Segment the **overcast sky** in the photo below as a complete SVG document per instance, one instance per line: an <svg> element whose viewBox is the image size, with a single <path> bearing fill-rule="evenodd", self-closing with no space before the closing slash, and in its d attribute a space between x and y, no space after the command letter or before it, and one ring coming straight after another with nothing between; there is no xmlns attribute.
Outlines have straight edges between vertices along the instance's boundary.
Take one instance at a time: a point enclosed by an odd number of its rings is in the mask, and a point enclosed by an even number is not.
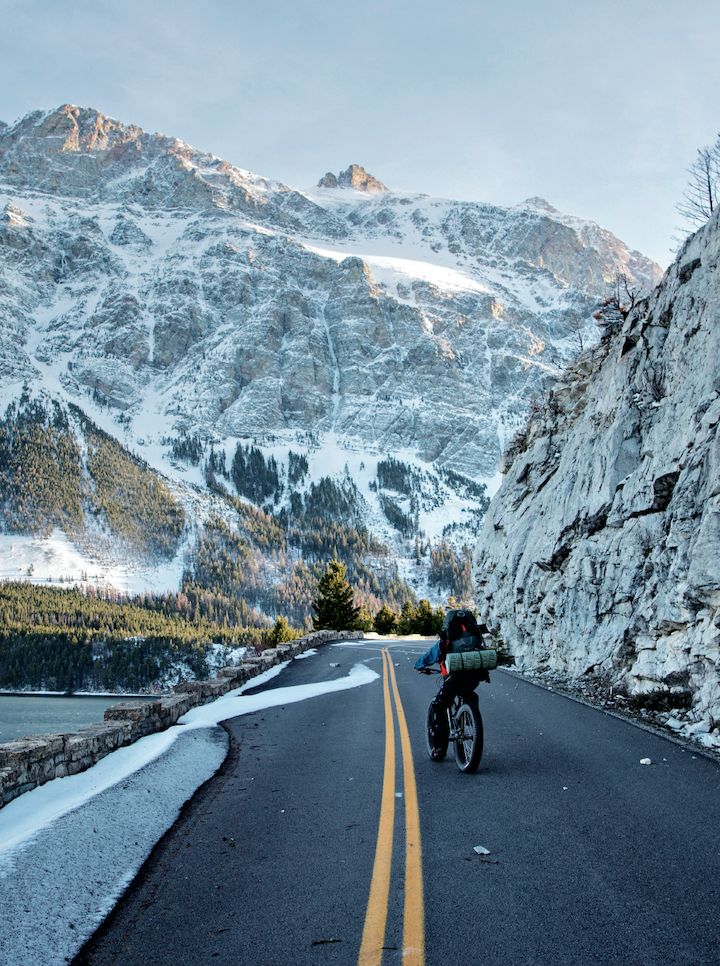
<svg viewBox="0 0 720 966"><path fill-rule="evenodd" d="M69 102L97 108L116 118L179 137L241 166L302 188L312 185L324 173L357 161L394 189L511 205L536 194L565 211L598 221L632 245L666 265L677 218L674 209L697 146L713 140L720 129L720 55L720 0L696 0L683 6L667 0L354 0L85 0L0 0L0 119L9 122L30 111Z"/></svg>

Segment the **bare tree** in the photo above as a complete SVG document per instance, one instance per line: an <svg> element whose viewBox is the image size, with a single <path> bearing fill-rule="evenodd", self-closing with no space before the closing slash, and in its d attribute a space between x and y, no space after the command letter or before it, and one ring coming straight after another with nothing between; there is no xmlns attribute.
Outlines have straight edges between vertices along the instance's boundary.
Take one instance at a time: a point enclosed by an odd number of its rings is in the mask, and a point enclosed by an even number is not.
<svg viewBox="0 0 720 966"><path fill-rule="evenodd" d="M637 283L632 281L627 274L623 271L618 270L612 284L612 301L622 313L625 318L643 296L642 289Z"/></svg>
<svg viewBox="0 0 720 966"><path fill-rule="evenodd" d="M631 280L625 272L618 270L609 286L609 293L603 300L599 308L592 316L603 332L602 339L606 339L621 328L626 318L639 301L645 297L641 287Z"/></svg>
<svg viewBox="0 0 720 966"><path fill-rule="evenodd" d="M682 199L676 206L678 212L685 220L685 228L693 230L706 222L716 209L720 200L720 134L714 144L699 148L695 159L688 169L689 180Z"/></svg>

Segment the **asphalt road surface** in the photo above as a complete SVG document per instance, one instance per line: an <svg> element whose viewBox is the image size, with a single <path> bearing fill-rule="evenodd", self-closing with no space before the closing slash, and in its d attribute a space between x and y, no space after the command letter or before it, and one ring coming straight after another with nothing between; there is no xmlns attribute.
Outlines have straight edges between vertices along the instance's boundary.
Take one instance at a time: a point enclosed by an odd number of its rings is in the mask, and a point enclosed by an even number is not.
<svg viewBox="0 0 720 966"><path fill-rule="evenodd" d="M720 767L713 761L618 719L499 671L478 689L485 728L485 753L476 775L460 774L451 755L442 764L429 761L425 748L423 719L439 679L417 675L411 667L424 645L415 641L331 646L287 668L266 687L280 687L344 677L355 663L365 662L381 676L370 684L230 720L231 750L221 772L197 793L189 808L161 842L107 922L75 961L90 964L246 964L250 966L301 966L494 964L623 964L715 966L720 962ZM490 851L485 857L473 851L478 844Z"/></svg>

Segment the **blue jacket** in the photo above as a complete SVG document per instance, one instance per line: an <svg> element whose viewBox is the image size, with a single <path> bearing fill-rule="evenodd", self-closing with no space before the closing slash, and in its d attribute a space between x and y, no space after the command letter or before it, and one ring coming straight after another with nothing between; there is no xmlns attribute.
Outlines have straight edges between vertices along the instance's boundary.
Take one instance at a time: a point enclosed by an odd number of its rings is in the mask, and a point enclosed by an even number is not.
<svg viewBox="0 0 720 966"><path fill-rule="evenodd" d="M440 663L444 656L441 650L441 641L439 640L415 662L414 668L419 670Z"/></svg>

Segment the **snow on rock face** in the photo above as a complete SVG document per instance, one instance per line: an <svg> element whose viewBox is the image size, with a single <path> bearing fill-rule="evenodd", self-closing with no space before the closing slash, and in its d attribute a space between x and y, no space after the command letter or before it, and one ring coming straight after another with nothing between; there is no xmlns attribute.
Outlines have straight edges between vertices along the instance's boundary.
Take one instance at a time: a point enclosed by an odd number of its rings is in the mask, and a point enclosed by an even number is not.
<svg viewBox="0 0 720 966"><path fill-rule="evenodd" d="M165 473L176 473L166 459L169 437L196 434L231 453L239 438L264 446L337 453L339 469L391 454L417 462L441 483L445 467L480 481L494 480L503 442L524 417L529 398L577 348L578 328L595 331L589 316L618 269L647 289L659 278L659 268L600 227L560 213L536 198L510 209L392 192L356 164L307 193L243 170L174 138L122 124L91 109L66 104L54 111L33 113L0 131L0 413L26 382L67 403L76 403L127 446L142 445L144 455ZM432 510L432 536L448 525L465 527L467 501L441 500ZM181 483L189 468L181 466L173 479ZM363 522L378 530L371 514Z"/></svg>
<svg viewBox="0 0 720 966"><path fill-rule="evenodd" d="M0 533L0 582L24 580L37 584L78 585L117 589L129 593L153 592L158 594L176 591L180 584L184 565L183 553L179 552L172 560L141 564L131 558L127 551L113 563L103 560L99 548L94 557L73 544L61 530L55 530L46 536L35 536Z"/></svg>
<svg viewBox="0 0 720 966"><path fill-rule="evenodd" d="M643 285L652 285L660 270L599 227L562 215L534 200L512 209L392 193L356 164L340 174L337 184L359 190L303 193L239 169L174 139L122 124L90 109L66 105L52 112L31 114L0 132L0 206L7 206L0 224L0 379L53 380L81 402L90 393L128 416L224 436L338 431L362 446L386 452L401 448L483 479L494 475L502 440L517 423L544 375L575 350L577 320L585 320L618 268Z"/></svg>
<svg viewBox="0 0 720 966"><path fill-rule="evenodd" d="M0 180L13 188L84 200L88 203L109 202L141 205L145 209L185 209L204 210L217 206L243 213L257 221L290 230L299 229L305 219L314 217L330 236L343 233L343 227L324 218L325 212L297 191L234 167L215 156L199 152L178 139L159 134L148 134L135 125L125 125L92 109L64 105L52 112L33 112L0 132Z"/></svg>
<svg viewBox="0 0 720 966"><path fill-rule="evenodd" d="M527 667L549 667L577 676L595 670L640 699L682 709L676 713L689 729L702 722L705 733L720 725L720 403L720 335L715 308L720 302L720 229L717 215L688 241L652 296L630 313L616 334L581 358L548 392L543 410L532 421L487 515L475 559L476 579L485 619L498 626ZM720 734L705 734L705 742L720 745Z"/></svg>

